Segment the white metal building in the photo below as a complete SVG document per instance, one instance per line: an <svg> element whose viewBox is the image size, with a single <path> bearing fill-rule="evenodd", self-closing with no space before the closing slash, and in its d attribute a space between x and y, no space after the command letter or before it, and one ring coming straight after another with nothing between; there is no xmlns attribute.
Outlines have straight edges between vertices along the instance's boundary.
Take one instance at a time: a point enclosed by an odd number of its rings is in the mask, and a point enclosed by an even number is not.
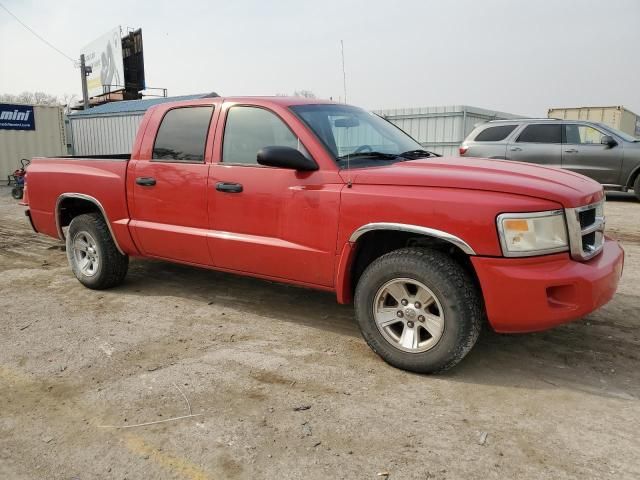
<svg viewBox="0 0 640 480"><path fill-rule="evenodd" d="M67 151L62 106L46 106L32 105L2 104L0 110L0 179L4 179L19 167L19 161L23 158L31 159L36 156L54 156L65 155ZM22 120L27 116L27 121Z"/></svg>
<svg viewBox="0 0 640 480"><path fill-rule="evenodd" d="M193 95L113 102L68 115L70 144L73 155L94 155L127 154L131 152L139 124L147 109L156 104L168 102L203 98L206 94Z"/></svg>
<svg viewBox="0 0 640 480"><path fill-rule="evenodd" d="M153 105L160 103L201 98L207 94L137 100L108 103L88 110L74 113L68 116L71 150L74 155L130 154L139 124L146 110ZM427 149L445 155L457 155L459 145L476 124L495 119L519 118L519 116L507 113L482 109L468 106L447 106L380 110L375 112L391 121L417 140Z"/></svg>
<svg viewBox="0 0 640 480"><path fill-rule="evenodd" d="M462 105L452 106L390 109L380 110L375 112L393 123L410 135L419 142L428 150L447 156L458 156L458 147L464 139L473 129L475 125L492 120L501 119L523 118L523 116Z"/></svg>

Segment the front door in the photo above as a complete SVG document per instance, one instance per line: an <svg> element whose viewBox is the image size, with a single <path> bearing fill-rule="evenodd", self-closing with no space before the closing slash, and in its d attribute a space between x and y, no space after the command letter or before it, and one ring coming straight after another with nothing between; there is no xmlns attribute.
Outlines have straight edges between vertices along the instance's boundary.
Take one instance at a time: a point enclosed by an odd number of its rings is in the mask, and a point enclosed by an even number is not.
<svg viewBox="0 0 640 480"><path fill-rule="evenodd" d="M580 124L566 124L562 156L562 167L589 177L603 184L620 185L620 175L623 157L623 150L621 144L612 147L602 144L601 139L606 134L591 126Z"/></svg>
<svg viewBox="0 0 640 480"><path fill-rule="evenodd" d="M208 226L207 197L207 178L210 164L205 162L205 146L213 110L212 106L174 108L165 113L154 142L151 158L138 160L129 169L134 178L129 184L133 190L133 200L130 205L131 217L130 227L136 241L145 255L201 265L212 265L207 242Z"/></svg>
<svg viewBox="0 0 640 480"><path fill-rule="evenodd" d="M286 146L297 148L305 154L309 155L299 139L281 118L271 111L259 106L230 106L227 111L220 160L212 164L209 181L211 238L210 245L217 268L329 287L333 285L340 191L344 184L335 172L300 172L290 169L266 167L256 164L257 151L266 146Z"/></svg>
<svg viewBox="0 0 640 480"><path fill-rule="evenodd" d="M561 167L562 157L562 147L561 143L562 131L560 123L549 122L540 124L527 124L524 128L507 147L507 159L518 161L557 167Z"/></svg>

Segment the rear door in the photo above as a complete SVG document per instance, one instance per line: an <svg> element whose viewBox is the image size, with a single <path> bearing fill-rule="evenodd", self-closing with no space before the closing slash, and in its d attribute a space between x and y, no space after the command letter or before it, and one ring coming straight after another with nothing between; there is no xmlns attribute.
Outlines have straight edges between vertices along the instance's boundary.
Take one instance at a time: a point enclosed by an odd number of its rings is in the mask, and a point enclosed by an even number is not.
<svg viewBox="0 0 640 480"><path fill-rule="evenodd" d="M207 244L208 223L207 200L207 178L210 164L205 161L205 147L214 109L212 105L178 107L165 111L160 109L150 121L147 130L152 131L159 123L156 138L144 138L147 145L142 148L139 157L130 168L128 185L132 194L130 205L131 220L130 225L135 240L144 255L208 266L212 263Z"/></svg>
<svg viewBox="0 0 640 480"><path fill-rule="evenodd" d="M525 124L525 126L507 146L507 158L511 160L557 167L562 167L562 127L560 123L547 122L549 123L531 124Z"/></svg>
<svg viewBox="0 0 640 480"><path fill-rule="evenodd" d="M592 126L584 124L564 124L564 142L562 152L562 167L589 177L603 184L620 185L620 175L623 157L623 146L617 145L612 147L601 144L601 138L607 134Z"/></svg>

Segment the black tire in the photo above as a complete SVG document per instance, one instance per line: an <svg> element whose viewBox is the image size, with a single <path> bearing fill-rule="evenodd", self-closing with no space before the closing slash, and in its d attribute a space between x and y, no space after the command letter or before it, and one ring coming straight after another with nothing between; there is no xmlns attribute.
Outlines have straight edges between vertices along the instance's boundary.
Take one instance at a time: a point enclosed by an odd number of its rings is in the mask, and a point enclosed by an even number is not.
<svg viewBox="0 0 640 480"><path fill-rule="evenodd" d="M11 191L11 194L14 199L19 200L23 198L23 189L18 187L13 187Z"/></svg>
<svg viewBox="0 0 640 480"><path fill-rule="evenodd" d="M480 332L484 317L482 301L479 290L470 274L449 256L439 251L423 248L403 248L389 253L377 259L368 266L358 282L355 295L355 311L362 335L370 347L391 365L402 369L420 373L435 373L445 371L460 362L475 344ZM400 278L416 280L428 288L439 302L442 309L444 328L436 344L425 351L417 353L402 351L383 336L376 323L374 312L376 296L383 286L392 280Z"/></svg>
<svg viewBox="0 0 640 480"><path fill-rule="evenodd" d="M119 285L124 281L128 268L129 258L119 252L113 240L108 227L103 217L96 213L80 215L72 219L67 232L66 245L67 257L72 270L77 279L85 286L91 289L106 289ZM84 273L78 257L83 255L74 246L74 241L88 239L94 242L91 252L92 258L97 259L96 266L91 273Z"/></svg>
<svg viewBox="0 0 640 480"><path fill-rule="evenodd" d="M633 187L634 193L637 199L640 201L640 175L639 173L635 180Z"/></svg>

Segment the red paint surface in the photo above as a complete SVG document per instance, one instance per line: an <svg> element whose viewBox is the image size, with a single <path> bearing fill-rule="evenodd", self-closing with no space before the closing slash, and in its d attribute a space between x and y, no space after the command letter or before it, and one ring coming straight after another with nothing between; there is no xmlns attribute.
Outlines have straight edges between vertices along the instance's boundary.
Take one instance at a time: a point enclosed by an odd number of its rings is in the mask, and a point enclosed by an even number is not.
<svg viewBox="0 0 640 480"><path fill-rule="evenodd" d="M129 162L80 159L34 159L28 171L28 203L36 230L57 237L54 212L57 197L68 192L88 194L101 202L120 247L129 255L148 256L292 283L336 292L338 301L346 303L352 300L350 268L358 246L348 243L353 232L367 223L388 222L423 226L457 235L477 252L471 259L481 284L491 324L499 331L528 331L542 329L582 316L608 301L615 291L622 266L622 252L615 242L608 241L603 253L587 263L574 262L567 254L521 259L502 258L494 219L499 213L536 211L573 207L601 200L603 194L600 184L570 172L519 163L456 158L433 158L399 163L391 166L339 171L332 158L311 132L287 108L294 104L327 102L285 98L217 98L158 105L149 110L142 121ZM222 165L220 156L226 113L231 105L252 105L269 109L287 123L320 167L316 172L304 172L255 166ZM164 114L171 108L189 105L214 105L214 110L203 164L149 162L156 133ZM216 191L216 182L242 183L244 192L232 194ZM154 177L158 183L151 188L135 184L135 177Z"/></svg>
<svg viewBox="0 0 640 480"><path fill-rule="evenodd" d="M586 262L577 262L570 259L569 255L565 253L536 258L518 259L470 257L481 284L488 318L492 327L499 332L510 333L540 331L582 317L605 304L612 298L616 291L623 267L624 252L617 242L607 239L601 254Z"/></svg>

